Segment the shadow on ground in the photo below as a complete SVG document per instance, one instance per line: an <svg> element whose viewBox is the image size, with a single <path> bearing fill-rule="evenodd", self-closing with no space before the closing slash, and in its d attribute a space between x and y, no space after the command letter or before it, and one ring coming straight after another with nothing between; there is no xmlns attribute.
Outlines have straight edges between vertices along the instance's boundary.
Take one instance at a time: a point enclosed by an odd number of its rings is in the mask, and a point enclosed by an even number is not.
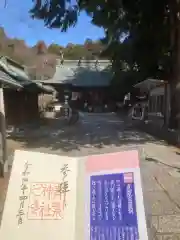
<svg viewBox="0 0 180 240"><path fill-rule="evenodd" d="M38 129L26 129L23 134L19 135L13 135L9 137L10 139L20 143L23 148L34 149L43 148L51 150L61 150L67 152L75 150L81 150L81 148L93 148L93 147L101 149L107 146L121 147L122 146L130 146L140 145L146 142L153 142L157 141L159 145L160 143L164 144L166 143L157 140L153 137L145 133L137 131L127 124L121 121L114 119L94 119L90 117L86 120L81 121L71 126L56 119L51 119L46 126L42 126Z"/></svg>
<svg viewBox="0 0 180 240"><path fill-rule="evenodd" d="M145 159L146 161L154 163L163 165L170 168L175 169L179 174L180 172L180 167L174 166L173 166L170 164L165 163L155 158L149 157L145 157Z"/></svg>

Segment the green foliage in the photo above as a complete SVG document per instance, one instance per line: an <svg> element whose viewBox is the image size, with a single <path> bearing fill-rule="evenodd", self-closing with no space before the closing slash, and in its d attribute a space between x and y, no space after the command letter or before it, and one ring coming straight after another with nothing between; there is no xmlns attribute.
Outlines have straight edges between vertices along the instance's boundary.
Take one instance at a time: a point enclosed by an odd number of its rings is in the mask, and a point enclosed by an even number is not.
<svg viewBox="0 0 180 240"><path fill-rule="evenodd" d="M100 54L104 48L104 47L101 43L96 41L94 43L91 39L87 39L83 45L77 44L76 45L74 44L69 43L66 47L63 47L56 44L51 44L48 48L48 52L54 54L58 55L60 56L62 52L64 56L64 59L72 59L70 60L76 59L76 60L80 58L89 59L94 59L97 57L101 58Z"/></svg>
<svg viewBox="0 0 180 240"><path fill-rule="evenodd" d="M46 26L50 28L57 28L63 30L61 31L66 31L69 27L74 26L77 21L78 13L78 6L75 4L70 4L72 0L34 0L34 5L33 9L30 10L30 13L33 18L43 19Z"/></svg>
<svg viewBox="0 0 180 240"><path fill-rule="evenodd" d="M180 2L176 0L138 0L134 1L128 0L77 0L77 4L73 5L71 0L34 0L35 5L31 12L32 16L44 20L46 26L53 28L58 27L61 31L65 31L69 27L75 25L78 19L78 15L80 11L85 11L92 19L92 23L100 27L104 27L105 37L103 40L107 45L106 49L104 54L108 55L112 61L114 74L114 78L118 81L124 82L122 75L123 70L129 71L131 75L138 73L141 79L148 77L153 77L162 78L166 80L170 80L171 85L177 85L177 82L180 81L180 38L180 21L179 17L180 11ZM125 77L128 86L132 86L133 82L129 77ZM126 36L126 40L122 44L121 40ZM73 53L69 51L70 56ZM89 41L88 45L92 45Z"/></svg>
<svg viewBox="0 0 180 240"><path fill-rule="evenodd" d="M64 31L66 31L68 27L72 26L77 22L77 18L80 11L85 10L88 15L92 17L92 22L97 25L104 28L106 36L104 40L108 47L105 56L109 55L113 62L114 67L118 72L122 64L128 65L130 69L137 65L139 71L141 71L144 76L159 76L164 75L169 71L168 66L170 66L168 56L170 49L170 24L169 4L170 0L158 0L160 1L150 0L127 1L107 0L79 0L74 6L70 0L34 0L35 5L31 12L32 16L44 20L46 26L53 28L57 27ZM80 46L75 46L71 49L66 49L65 52L69 58L74 58L75 53L79 57L81 57L83 51ZM85 45L90 53L91 53L92 43L91 39L86 39ZM120 40L125 34L128 40L120 44L119 38ZM87 58L91 55L87 53ZM163 73L164 69L166 73Z"/></svg>
<svg viewBox="0 0 180 240"><path fill-rule="evenodd" d="M63 48L64 47L62 47L57 44L51 44L50 46L49 44L48 51L48 52L53 54L60 55L60 53Z"/></svg>
<svg viewBox="0 0 180 240"><path fill-rule="evenodd" d="M82 57L86 57L87 55L87 51L85 55L85 50L83 46L79 45L74 45L74 46L69 48L65 48L63 52L64 54L64 58L67 59L78 59Z"/></svg>

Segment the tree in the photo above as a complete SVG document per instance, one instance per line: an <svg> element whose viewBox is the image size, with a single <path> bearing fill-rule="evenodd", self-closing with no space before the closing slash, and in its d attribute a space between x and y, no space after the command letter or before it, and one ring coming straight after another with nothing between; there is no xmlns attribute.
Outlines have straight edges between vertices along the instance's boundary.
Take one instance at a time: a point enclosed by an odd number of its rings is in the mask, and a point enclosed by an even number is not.
<svg viewBox="0 0 180 240"><path fill-rule="evenodd" d="M70 4L72 0L58 0L60 1L52 0L34 0L34 6L30 11L32 17L34 18L43 19L46 26L52 28L58 28L62 30L63 31L65 31L70 27L75 25L77 21L78 17L79 10L77 4Z"/></svg>
<svg viewBox="0 0 180 240"><path fill-rule="evenodd" d="M46 53L47 49L47 48L44 42L42 41L40 41L36 44L37 54L42 54Z"/></svg>
<svg viewBox="0 0 180 240"><path fill-rule="evenodd" d="M93 43L92 39L87 38L84 43L84 46L87 50L91 50L92 48Z"/></svg>
<svg viewBox="0 0 180 240"><path fill-rule="evenodd" d="M120 1L114 0L78 0L76 5L70 5L70 0L61 0L57 2L54 0L41 1L43 0L35 0L36 4L31 12L33 16L43 19L46 25L50 27L58 27L63 31L77 22L78 13L82 10L86 11L88 15L92 17L92 22L98 26L103 27L106 35L104 40L108 45L107 51L111 57L113 63L113 67L116 73L118 68L118 67L125 63L128 67L130 71L135 67L137 71L141 73L141 76L148 77L162 77L170 82L172 99L171 100L171 125L180 127L180 69L180 0L140 0L136 1L124 0ZM125 35L127 39L127 43L121 45L120 41ZM124 50L128 47L130 52L128 54L124 54Z"/></svg>
<svg viewBox="0 0 180 240"><path fill-rule="evenodd" d="M179 18L180 8L180 3L176 0L163 0L157 1L153 0L125 1L96 1L96 6L89 5L87 0L81 0L80 3L93 19L93 22L99 26L103 26L106 30L106 40L110 43L109 46L112 52L112 58L117 66L117 62L122 62L121 55L117 56L117 48L113 48L114 43L118 42L121 37L126 34L131 42L131 64L136 65L137 67L144 77L162 77L170 82L172 96L171 105L171 126L175 126L180 125L179 116L180 111L179 96L180 96L178 87L180 80L180 22ZM122 47L119 51L122 52Z"/></svg>
<svg viewBox="0 0 180 240"><path fill-rule="evenodd" d="M49 44L48 51L48 52L53 54L60 55L60 53L63 48L64 47L57 45L59 44L51 44L50 46Z"/></svg>

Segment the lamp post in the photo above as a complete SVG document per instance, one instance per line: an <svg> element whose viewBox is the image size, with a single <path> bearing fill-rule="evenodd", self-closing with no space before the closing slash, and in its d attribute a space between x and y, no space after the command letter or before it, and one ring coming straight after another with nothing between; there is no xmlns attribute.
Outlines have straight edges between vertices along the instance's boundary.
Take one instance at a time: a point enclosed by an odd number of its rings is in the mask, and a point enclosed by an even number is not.
<svg viewBox="0 0 180 240"><path fill-rule="evenodd" d="M68 120L69 116L69 112L70 114L69 109L68 97L69 99L68 95L65 95L64 109L65 119Z"/></svg>
<svg viewBox="0 0 180 240"><path fill-rule="evenodd" d="M70 121L72 114L72 110L69 104L69 90L65 90L64 95L64 104L63 109L64 107L64 118L68 121Z"/></svg>

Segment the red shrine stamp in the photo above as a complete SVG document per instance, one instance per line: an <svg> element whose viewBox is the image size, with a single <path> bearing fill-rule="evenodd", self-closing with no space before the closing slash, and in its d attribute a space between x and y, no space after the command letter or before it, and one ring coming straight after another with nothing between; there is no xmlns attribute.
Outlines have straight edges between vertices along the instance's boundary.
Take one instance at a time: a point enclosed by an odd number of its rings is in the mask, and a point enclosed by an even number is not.
<svg viewBox="0 0 180 240"><path fill-rule="evenodd" d="M60 183L43 183L45 182L39 183L32 183L31 186L30 194L29 198L28 215L28 219L31 220L60 220L63 218L64 214L64 210L66 206L66 196L69 191L68 186L68 181L63 181Z"/></svg>

